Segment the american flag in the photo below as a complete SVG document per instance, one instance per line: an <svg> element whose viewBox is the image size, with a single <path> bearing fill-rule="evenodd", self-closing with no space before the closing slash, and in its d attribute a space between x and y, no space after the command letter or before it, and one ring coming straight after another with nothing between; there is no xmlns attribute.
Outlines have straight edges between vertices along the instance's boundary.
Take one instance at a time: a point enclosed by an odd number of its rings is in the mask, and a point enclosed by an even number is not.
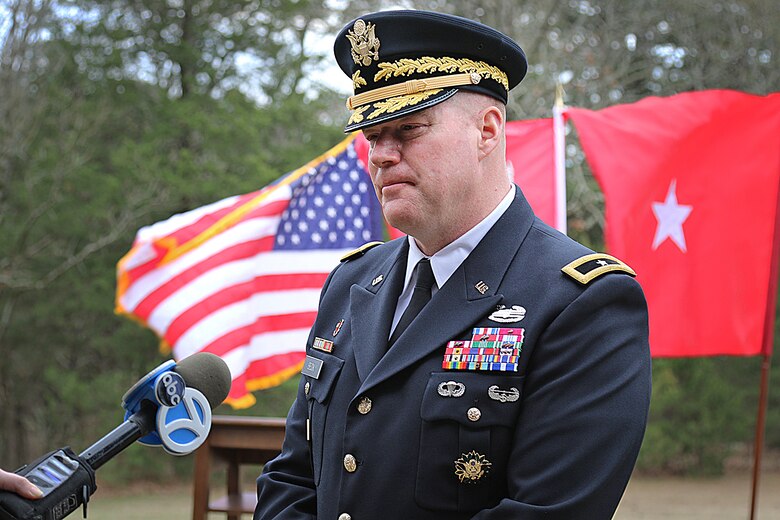
<svg viewBox="0 0 780 520"><path fill-rule="evenodd" d="M203 350L223 357L231 371L233 382L227 402L238 409L250 406L256 401L250 392L277 385L300 370L308 332L315 319L321 286L343 254L365 243L384 238L381 211L363 162L357 156L354 135L313 161L259 191L229 198L138 230L132 249L118 263L117 311L142 322L161 337L163 350L171 350L176 360Z"/></svg>

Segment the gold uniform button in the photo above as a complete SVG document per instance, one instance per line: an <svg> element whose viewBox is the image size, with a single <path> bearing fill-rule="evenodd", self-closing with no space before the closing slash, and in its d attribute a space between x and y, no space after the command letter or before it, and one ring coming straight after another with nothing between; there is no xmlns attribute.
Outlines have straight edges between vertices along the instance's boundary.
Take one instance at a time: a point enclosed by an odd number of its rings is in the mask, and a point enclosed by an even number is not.
<svg viewBox="0 0 780 520"><path fill-rule="evenodd" d="M468 419L474 422L478 421L481 417L481 412L478 408L474 407L472 407L467 411L467 415Z"/></svg>
<svg viewBox="0 0 780 520"><path fill-rule="evenodd" d="M343 463L346 470L351 473L356 471L357 467L357 462L354 456L350 454L345 455Z"/></svg>
<svg viewBox="0 0 780 520"><path fill-rule="evenodd" d="M351 515L347 513L343 513L339 515L338 520L351 520Z"/></svg>
<svg viewBox="0 0 780 520"><path fill-rule="evenodd" d="M357 406L357 409L359 413L364 415L369 413L372 408L372 402L370 398L363 396L360 400Z"/></svg>

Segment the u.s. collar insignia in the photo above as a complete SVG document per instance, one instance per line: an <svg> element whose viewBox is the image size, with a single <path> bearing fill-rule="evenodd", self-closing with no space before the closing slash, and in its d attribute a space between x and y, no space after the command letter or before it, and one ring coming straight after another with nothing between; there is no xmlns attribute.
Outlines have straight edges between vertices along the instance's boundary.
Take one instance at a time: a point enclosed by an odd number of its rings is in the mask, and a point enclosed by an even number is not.
<svg viewBox="0 0 780 520"><path fill-rule="evenodd" d="M489 315L488 319L495 322L502 323L512 323L521 321L526 316L526 309L521 306L514 305L510 308L501 305L493 313Z"/></svg>
<svg viewBox="0 0 780 520"><path fill-rule="evenodd" d="M455 473L461 483L475 483L482 478L487 475L492 465L484 455L480 454L475 451L462 454L455 462Z"/></svg>
<svg viewBox="0 0 780 520"><path fill-rule="evenodd" d="M352 29L346 35L351 45L351 54L354 61L357 65L368 66L375 60L379 59L378 51L380 46L380 41L375 35L375 25L371 23L366 23L362 18L355 21Z"/></svg>

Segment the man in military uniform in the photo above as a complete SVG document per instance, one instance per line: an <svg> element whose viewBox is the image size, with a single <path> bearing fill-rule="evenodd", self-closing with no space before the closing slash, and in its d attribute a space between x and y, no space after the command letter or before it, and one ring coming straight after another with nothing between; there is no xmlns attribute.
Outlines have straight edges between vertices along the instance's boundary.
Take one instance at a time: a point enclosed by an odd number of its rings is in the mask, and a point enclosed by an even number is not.
<svg viewBox="0 0 780 520"><path fill-rule="evenodd" d="M507 94L525 75L527 64L522 48L503 34L467 19L420 11L392 11L367 15L347 25L336 38L335 51L340 68L353 80L355 93L347 103L352 112L346 131L362 130L370 144L369 171L387 221L410 236L381 245L370 244L346 256L324 284L317 319L309 336L298 396L289 413L283 450L258 479L258 504L254 519L376 520L381 519L611 519L629 478L644 434L650 397L650 363L645 300L630 268L618 260L589 250L539 221L520 191L507 177L504 128Z"/></svg>

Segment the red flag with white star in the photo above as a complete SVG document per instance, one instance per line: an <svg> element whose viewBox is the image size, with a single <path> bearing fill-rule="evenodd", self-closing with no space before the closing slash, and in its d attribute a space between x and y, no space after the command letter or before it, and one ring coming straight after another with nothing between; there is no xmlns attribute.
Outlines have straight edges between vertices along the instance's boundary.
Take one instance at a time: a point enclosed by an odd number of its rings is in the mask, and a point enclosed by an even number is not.
<svg viewBox="0 0 780 520"><path fill-rule="evenodd" d="M666 98L647 98L639 102L595 111L572 108L567 113L576 127L588 161L605 195L605 235L608 251L633 267L644 289L649 305L651 352L657 357L770 354L771 325L774 320L777 254L778 198L780 186L780 92L762 97L733 91L716 90L686 93Z"/></svg>

